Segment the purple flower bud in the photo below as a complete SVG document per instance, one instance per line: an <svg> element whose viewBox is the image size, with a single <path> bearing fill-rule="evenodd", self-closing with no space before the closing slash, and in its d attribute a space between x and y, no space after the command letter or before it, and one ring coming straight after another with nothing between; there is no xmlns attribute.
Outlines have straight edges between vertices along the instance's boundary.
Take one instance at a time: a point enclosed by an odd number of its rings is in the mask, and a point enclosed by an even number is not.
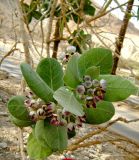
<svg viewBox="0 0 139 160"><path fill-rule="evenodd" d="M86 120L86 116L85 115L83 116L78 116L78 117L80 121L80 122L84 123Z"/></svg>
<svg viewBox="0 0 139 160"><path fill-rule="evenodd" d="M94 81L93 79L93 85L94 87L98 87L100 84L100 82L99 81L95 79Z"/></svg>
<svg viewBox="0 0 139 160"><path fill-rule="evenodd" d="M61 126L65 126L67 123L68 122L64 119L61 120L59 125Z"/></svg>
<svg viewBox="0 0 139 160"><path fill-rule="evenodd" d="M36 111L30 111L29 115L33 121L36 121L37 119L37 115Z"/></svg>
<svg viewBox="0 0 139 160"><path fill-rule="evenodd" d="M65 116L69 116L71 113L70 112L65 110L65 107L62 112L63 115Z"/></svg>
<svg viewBox="0 0 139 160"><path fill-rule="evenodd" d="M46 113L47 109L47 105L42 105L42 108Z"/></svg>
<svg viewBox="0 0 139 160"><path fill-rule="evenodd" d="M55 103L51 103L53 102L47 104L47 110L51 110L52 112L55 111Z"/></svg>
<svg viewBox="0 0 139 160"><path fill-rule="evenodd" d="M59 57L60 60L63 60L65 56L65 52L62 52Z"/></svg>
<svg viewBox="0 0 139 160"><path fill-rule="evenodd" d="M94 98L91 96L87 96L86 99L88 101L90 101Z"/></svg>
<svg viewBox="0 0 139 160"><path fill-rule="evenodd" d="M41 108L40 107L37 111L37 115L40 116L44 116L45 115L45 111Z"/></svg>
<svg viewBox="0 0 139 160"><path fill-rule="evenodd" d="M100 80L100 84L103 90L106 90L107 84L106 80L102 79Z"/></svg>
<svg viewBox="0 0 139 160"><path fill-rule="evenodd" d="M32 100L28 99L24 101L24 104L28 107L30 107L30 101Z"/></svg>
<svg viewBox="0 0 139 160"><path fill-rule="evenodd" d="M78 85L76 89L77 93L81 94L82 95L83 95L85 91L85 87L82 85Z"/></svg>
<svg viewBox="0 0 139 160"><path fill-rule="evenodd" d="M71 123L68 123L67 127L69 131L73 131L75 128L75 124L73 122L69 122Z"/></svg>
<svg viewBox="0 0 139 160"><path fill-rule="evenodd" d="M92 95L94 94L94 89L90 88L87 90L87 94Z"/></svg>
<svg viewBox="0 0 139 160"><path fill-rule="evenodd" d="M92 81L86 81L84 84L85 88L91 88L92 86Z"/></svg>
<svg viewBox="0 0 139 160"><path fill-rule="evenodd" d="M76 47L74 46L68 46L66 50L68 53L75 53L76 51Z"/></svg>
<svg viewBox="0 0 139 160"><path fill-rule="evenodd" d="M92 81L91 76L87 75L85 75L83 79L85 81Z"/></svg>
<svg viewBox="0 0 139 160"><path fill-rule="evenodd" d="M57 126L61 125L60 124L60 121L58 115L57 114L53 114L51 120L50 119L50 124Z"/></svg>

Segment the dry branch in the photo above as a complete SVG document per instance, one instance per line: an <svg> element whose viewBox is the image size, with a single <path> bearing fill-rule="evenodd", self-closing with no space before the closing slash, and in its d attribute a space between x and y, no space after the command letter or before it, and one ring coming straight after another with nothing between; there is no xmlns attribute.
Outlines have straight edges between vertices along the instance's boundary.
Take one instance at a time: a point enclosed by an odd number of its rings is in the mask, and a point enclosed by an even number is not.
<svg viewBox="0 0 139 160"><path fill-rule="evenodd" d="M78 139L68 147L67 151L72 150L73 147L75 151L76 148L80 148L78 147L76 146L80 146L81 141L82 142L88 139L97 134L101 134L99 133L106 131L108 128L109 127L119 121L126 123L136 122L139 121L139 119L128 120L124 118L120 117L118 117L118 118L110 122L104 127L102 127L94 131L92 131L88 133L82 137ZM100 140L99 142L96 141L94 142L95 141L91 142L93 146L93 144L99 144ZM85 146L87 146L87 145L86 143ZM90 145L90 141L89 144L88 145ZM83 145L84 144L81 145L82 147Z"/></svg>
<svg viewBox="0 0 139 160"><path fill-rule="evenodd" d="M18 50L20 50L16 48L17 42L15 42L15 44L11 47L10 51L9 51L4 55L0 61L0 67L1 65L5 58L6 58L11 55L14 51Z"/></svg>
<svg viewBox="0 0 139 160"><path fill-rule="evenodd" d="M57 2L57 0L54 0L52 4L51 5L50 17L49 17L47 29L46 40L46 47L47 57L50 57L50 42L49 42L51 35L52 30L52 26L54 14L56 8Z"/></svg>

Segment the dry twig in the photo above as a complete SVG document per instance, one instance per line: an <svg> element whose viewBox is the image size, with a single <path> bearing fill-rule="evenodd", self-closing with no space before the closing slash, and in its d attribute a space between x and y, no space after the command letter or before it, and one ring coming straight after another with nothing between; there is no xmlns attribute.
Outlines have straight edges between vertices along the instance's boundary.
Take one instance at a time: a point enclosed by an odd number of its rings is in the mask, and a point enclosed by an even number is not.
<svg viewBox="0 0 139 160"><path fill-rule="evenodd" d="M76 146L85 146L82 144L80 145L80 143L84 141L89 138L90 138L95 135L97 134L101 134L99 133L106 131L108 128L109 127L119 121L126 123L136 122L139 121L139 119L129 120L124 119L126 118L118 117L118 118L110 122L104 127L102 127L94 131L92 131L88 133L82 137L78 139L68 147L67 151L71 150L73 147L75 151L75 148L80 148ZM89 142L88 146L89 145L91 144L89 143L92 143L92 145L95 144L99 144L100 142L101 141L96 141L94 142L93 140L93 142ZM87 144L84 145L87 146Z"/></svg>

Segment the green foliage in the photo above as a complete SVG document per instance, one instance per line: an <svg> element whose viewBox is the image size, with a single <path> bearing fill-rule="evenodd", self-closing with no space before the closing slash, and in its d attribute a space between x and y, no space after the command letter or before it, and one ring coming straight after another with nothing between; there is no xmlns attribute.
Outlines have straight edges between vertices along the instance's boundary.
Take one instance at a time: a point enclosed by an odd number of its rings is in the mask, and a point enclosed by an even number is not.
<svg viewBox="0 0 139 160"><path fill-rule="evenodd" d="M85 0L85 4L83 10L86 15L94 16L96 10L95 7L90 4L93 3L89 0Z"/></svg>
<svg viewBox="0 0 139 160"><path fill-rule="evenodd" d="M90 34L86 34L83 30L74 30L74 32L72 34L72 38L70 37L68 41L69 43L76 47L77 52L82 53L82 51L87 49L88 43L91 39L91 35ZM76 18L75 16L74 18Z"/></svg>
<svg viewBox="0 0 139 160"><path fill-rule="evenodd" d="M100 73L100 67L93 66L88 68L87 67L85 74L86 75L90 75L92 79L97 79L99 77Z"/></svg>
<svg viewBox="0 0 139 160"><path fill-rule="evenodd" d="M113 116L115 112L114 106L113 106L111 102L104 101L100 101L99 103L98 101L96 108L85 108L86 118L87 123L94 124L101 124L110 120Z"/></svg>
<svg viewBox="0 0 139 160"><path fill-rule="evenodd" d="M15 117L10 114L10 120L17 126L23 128L21 127L26 127L30 126L34 124L34 122L31 122L33 121L26 119L28 120L23 120L15 118Z"/></svg>
<svg viewBox="0 0 139 160"><path fill-rule="evenodd" d="M50 125L50 123L49 122L45 120L40 120L42 121L38 121L35 127L35 135L37 139L41 144L46 146L47 143L48 145L53 151L57 151L58 150L60 151L66 149L67 145L67 128L64 126L56 126Z"/></svg>
<svg viewBox="0 0 139 160"><path fill-rule="evenodd" d="M60 87L64 85L63 78L63 71L61 66L56 59L50 58L46 58L42 60L41 60L37 67L37 71L36 69L37 72L40 76L52 90L56 90Z"/></svg>
<svg viewBox="0 0 139 160"><path fill-rule="evenodd" d="M80 82L80 76L79 72L78 63L79 56L77 55L73 55L69 61L67 65L66 72L65 70L64 80L65 84L71 87L71 88L75 88Z"/></svg>
<svg viewBox="0 0 139 160"><path fill-rule="evenodd" d="M10 113L11 119L13 123L20 127L32 126L33 132L30 134L27 145L27 151L30 158L37 159L42 159L49 156L52 152L57 151L64 151L67 147L67 143L68 139L76 135L75 127L80 126L83 122L91 124L100 124L104 123L108 121L112 118L115 113L114 105L110 102L116 101L123 100L132 94L137 93L137 88L129 81L121 77L107 74L111 73L113 62L112 54L110 50L102 48L93 48L80 55L72 55L67 65L64 74L61 66L58 61L52 58L45 58L38 64L36 72L29 65L25 63L21 63L21 70L24 77L28 85L33 92L37 97L41 98L41 101L35 97L35 99L27 99L31 103L26 103L24 104L25 98L21 96L15 96L9 100L8 105L8 109ZM32 123L31 119L31 115L35 117ZM27 109L25 105L32 106ZM29 112L33 114L29 114Z"/></svg>
<svg viewBox="0 0 139 160"><path fill-rule="evenodd" d="M53 101L53 90L49 88L49 87L41 78L36 72L31 69L30 65L26 64L27 63L22 63L21 66L21 70L24 77L28 85L33 92L39 97L46 102Z"/></svg>
<svg viewBox="0 0 139 160"><path fill-rule="evenodd" d="M111 73L113 62L112 54L110 50L103 48L94 48L92 49L91 49L82 54L82 55L79 60L79 67L81 75L83 76L88 68L94 66L99 66L100 68L100 74L106 74Z"/></svg>
<svg viewBox="0 0 139 160"><path fill-rule="evenodd" d="M75 115L79 116L83 116L84 114L82 105L78 102L73 93L74 92L72 92L66 88L64 87L59 88L54 94L54 97L55 99L65 110L70 112L74 114Z"/></svg>
<svg viewBox="0 0 139 160"><path fill-rule="evenodd" d="M21 127L26 127L31 125L34 124L30 119L29 116L28 112L24 104L24 102L25 98L22 96L13 96L8 102L7 107L8 105L8 109L10 113L10 118L11 120L16 126Z"/></svg>
<svg viewBox="0 0 139 160"><path fill-rule="evenodd" d="M127 98L132 94L138 93L137 92L137 87L136 87L129 81L119 76L109 75L102 75L101 74L100 79L105 79L107 82L107 87L105 96L105 100L113 102L118 101L119 101L123 100Z"/></svg>
<svg viewBox="0 0 139 160"><path fill-rule="evenodd" d="M35 133L31 133L28 139L27 146L27 152L30 157L30 158L35 159L43 159L49 156L52 152L50 148L42 146L37 140L34 134Z"/></svg>
<svg viewBox="0 0 139 160"><path fill-rule="evenodd" d="M24 102L25 98L22 96L13 96L8 102L8 109L11 115L20 120L28 120L29 122L30 118L29 120L29 115L27 110L24 104Z"/></svg>

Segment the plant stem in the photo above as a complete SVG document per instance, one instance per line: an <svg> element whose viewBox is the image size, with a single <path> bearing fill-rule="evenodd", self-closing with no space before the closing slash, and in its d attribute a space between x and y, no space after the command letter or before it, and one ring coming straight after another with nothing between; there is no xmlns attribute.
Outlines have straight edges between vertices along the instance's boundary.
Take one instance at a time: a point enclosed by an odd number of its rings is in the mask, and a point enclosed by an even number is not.
<svg viewBox="0 0 139 160"><path fill-rule="evenodd" d="M52 26L54 14L57 3L57 0L54 0L52 4L51 5L50 17L49 17L47 29L46 40L46 47L47 57L50 57L50 39L52 30Z"/></svg>
<svg viewBox="0 0 139 160"><path fill-rule="evenodd" d="M130 18L130 16L132 9L134 1L135 0L129 0L127 6L125 14L123 20L120 30L119 35L115 43L116 47L115 48L115 53L120 56L121 55L121 51L123 44L124 40L128 25ZM116 74L116 70L118 65L119 57L115 55L114 58L114 63L112 71L113 76L114 75Z"/></svg>
<svg viewBox="0 0 139 160"><path fill-rule="evenodd" d="M52 57L57 59L57 53L60 41L60 39L56 39L58 40L54 41L53 52ZM57 20L55 29L54 38L55 39L59 37L60 37L60 31L59 28L60 30L59 25L60 21L58 20Z"/></svg>

